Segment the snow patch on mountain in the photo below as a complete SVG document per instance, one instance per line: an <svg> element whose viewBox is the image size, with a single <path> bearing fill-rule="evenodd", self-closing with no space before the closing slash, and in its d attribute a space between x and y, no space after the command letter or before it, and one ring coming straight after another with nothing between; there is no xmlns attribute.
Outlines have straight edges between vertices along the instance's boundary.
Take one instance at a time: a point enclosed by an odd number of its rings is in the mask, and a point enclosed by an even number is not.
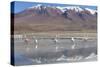
<svg viewBox="0 0 100 67"><path fill-rule="evenodd" d="M30 7L27 9L35 9L33 8L38 9L36 8L41 9L40 7L42 6L42 4L38 4L35 6Z"/></svg>
<svg viewBox="0 0 100 67"><path fill-rule="evenodd" d="M83 11L83 9L78 6L69 6L65 8L68 8L66 9L74 10L78 12L79 11Z"/></svg>
<svg viewBox="0 0 100 67"><path fill-rule="evenodd" d="M77 12L85 11L86 10L90 12L91 14L95 14L96 12L97 11L89 8L82 8L78 6L68 6L64 7L60 6L48 6L50 5L45 6L41 4L36 4L38 5L27 8L29 9L41 9L41 7L42 5L44 9L45 8L49 7L55 9L57 8L58 9L63 12L67 10L75 10Z"/></svg>
<svg viewBox="0 0 100 67"><path fill-rule="evenodd" d="M67 10L63 7L57 6L56 8L62 11L63 12Z"/></svg>
<svg viewBox="0 0 100 67"><path fill-rule="evenodd" d="M90 11L91 14L95 14L96 10L91 9L87 8L84 9Z"/></svg>

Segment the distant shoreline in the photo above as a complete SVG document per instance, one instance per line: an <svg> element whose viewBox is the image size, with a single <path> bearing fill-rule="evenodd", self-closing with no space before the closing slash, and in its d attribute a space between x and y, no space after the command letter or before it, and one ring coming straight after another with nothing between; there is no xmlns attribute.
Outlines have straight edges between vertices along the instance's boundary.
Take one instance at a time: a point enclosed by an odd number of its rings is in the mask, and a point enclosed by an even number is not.
<svg viewBox="0 0 100 67"><path fill-rule="evenodd" d="M69 38L73 37L78 38L84 38L85 37L91 39L97 39L97 33L84 33L86 32L82 33L83 32L79 33L80 32L75 33L69 32L71 33L45 33L41 32L43 33L24 33L11 35L12 38L23 38L24 36L30 38L36 37L37 38L56 38L54 37L61 38Z"/></svg>

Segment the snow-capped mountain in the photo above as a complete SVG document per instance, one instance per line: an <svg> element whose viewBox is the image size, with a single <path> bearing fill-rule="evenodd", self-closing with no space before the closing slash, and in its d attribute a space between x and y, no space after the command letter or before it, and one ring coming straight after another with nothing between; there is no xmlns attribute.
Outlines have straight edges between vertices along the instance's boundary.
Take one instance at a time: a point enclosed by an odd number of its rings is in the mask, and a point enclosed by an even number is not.
<svg viewBox="0 0 100 67"><path fill-rule="evenodd" d="M69 6L67 7L56 7L62 11L65 10L75 10L76 12L80 11L79 12L84 10L78 6Z"/></svg>
<svg viewBox="0 0 100 67"><path fill-rule="evenodd" d="M77 6L68 6L64 7L58 6L51 6L49 5L47 6L39 4L38 5L30 7L16 14L14 14L15 22L18 23L26 23L26 24L28 23L29 30L34 31L74 31L89 30L95 30L97 29L96 24L97 26L97 12L95 15L96 10L95 10L88 8L84 8ZM19 30L22 28L23 29L25 29L26 30L24 26L22 25L23 27L17 27L16 30L17 28ZM39 24L41 26L36 26ZM34 24L37 24L35 27ZM33 24L33 26L30 25ZM20 28L20 29L19 29L18 28Z"/></svg>
<svg viewBox="0 0 100 67"><path fill-rule="evenodd" d="M92 9L86 8L85 9L85 10L90 11L91 14L95 14L97 11Z"/></svg>
<svg viewBox="0 0 100 67"><path fill-rule="evenodd" d="M43 4L38 4L38 5L27 8L28 9L39 9L40 10L42 6L44 9L49 8L58 9L62 12L66 11L67 10L72 10L73 12L73 10L77 12L88 11L92 14L94 14L98 11L88 8L82 8L79 6L68 6L64 7L58 6L48 6L50 5L46 6L42 5Z"/></svg>
<svg viewBox="0 0 100 67"><path fill-rule="evenodd" d="M88 8L83 8L79 6L68 6L64 7L60 6L52 6L48 5L46 6L41 4L37 4L37 5L27 8L23 11L18 13L17 15L24 16L27 14L28 15L32 15L36 16L39 15L52 16L63 16L67 18L70 17L71 20L71 18L74 19L74 17L79 17L82 19L86 19L84 18L88 19L86 17L90 16L88 15L95 16L97 12L98 11ZM76 15L77 15L78 16L76 16Z"/></svg>
<svg viewBox="0 0 100 67"><path fill-rule="evenodd" d="M43 6L42 4L38 4L38 5L27 8L28 9L41 9L41 5L42 6L45 8L48 6Z"/></svg>
<svg viewBox="0 0 100 67"><path fill-rule="evenodd" d="M57 6L59 7L55 7L61 10L63 12L66 10L75 10L77 12L88 11L92 14L94 14L98 11L88 8L82 8L78 6L73 6L61 7Z"/></svg>

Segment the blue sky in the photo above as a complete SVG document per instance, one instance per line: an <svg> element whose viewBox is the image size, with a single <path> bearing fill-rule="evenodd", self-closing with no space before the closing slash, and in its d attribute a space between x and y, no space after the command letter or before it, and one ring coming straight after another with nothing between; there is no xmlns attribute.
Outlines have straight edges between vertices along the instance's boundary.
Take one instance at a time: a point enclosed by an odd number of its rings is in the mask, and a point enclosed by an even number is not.
<svg viewBox="0 0 100 67"><path fill-rule="evenodd" d="M90 8L96 10L98 8L96 6L92 6L82 5L77 5L71 4L73 5L65 4L61 4L49 3L45 3L33 2L27 2L19 1L15 1L11 3L14 5L11 5L11 10L12 8L11 12L16 13L20 12L29 7L36 6L34 5L40 4L44 5L57 6L63 6L61 7L70 6L79 6L83 8Z"/></svg>

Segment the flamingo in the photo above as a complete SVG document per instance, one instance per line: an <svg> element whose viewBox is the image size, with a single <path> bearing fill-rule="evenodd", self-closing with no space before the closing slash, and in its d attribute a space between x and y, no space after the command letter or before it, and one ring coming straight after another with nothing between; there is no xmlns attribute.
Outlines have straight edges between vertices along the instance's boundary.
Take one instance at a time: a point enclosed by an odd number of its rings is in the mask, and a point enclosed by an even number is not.
<svg viewBox="0 0 100 67"><path fill-rule="evenodd" d="M75 40L74 37L71 38L72 42L76 41Z"/></svg>
<svg viewBox="0 0 100 67"><path fill-rule="evenodd" d="M56 51L58 51L58 46L57 45L58 41L57 37L58 37L56 34L56 39L55 37L54 41L56 45Z"/></svg>
<svg viewBox="0 0 100 67"><path fill-rule="evenodd" d="M35 47L37 50L38 46L38 40L36 39L34 41L35 43Z"/></svg>
<svg viewBox="0 0 100 67"><path fill-rule="evenodd" d="M87 41L88 39L88 35L86 34L84 34L83 41Z"/></svg>
<svg viewBox="0 0 100 67"><path fill-rule="evenodd" d="M28 45L29 45L30 39L26 38L25 38L24 42ZM26 50L29 51L29 47L26 47Z"/></svg>
<svg viewBox="0 0 100 67"><path fill-rule="evenodd" d="M25 35L23 35L24 42L27 43L28 43L29 39L25 37L27 36Z"/></svg>
<svg viewBox="0 0 100 67"><path fill-rule="evenodd" d="M55 38L54 41L56 44L58 42L57 38Z"/></svg>
<svg viewBox="0 0 100 67"><path fill-rule="evenodd" d="M27 42L31 41L27 38L25 38L24 42L25 40L25 43L29 43Z"/></svg>
<svg viewBox="0 0 100 67"><path fill-rule="evenodd" d="M38 47L38 40L34 37L36 36L33 36L35 45L36 50Z"/></svg>
<svg viewBox="0 0 100 67"><path fill-rule="evenodd" d="M86 37L84 37L83 40L86 41L89 39Z"/></svg>
<svg viewBox="0 0 100 67"><path fill-rule="evenodd" d="M72 45L72 49L75 49L75 45L76 46L74 37L72 37L71 40L74 44Z"/></svg>

